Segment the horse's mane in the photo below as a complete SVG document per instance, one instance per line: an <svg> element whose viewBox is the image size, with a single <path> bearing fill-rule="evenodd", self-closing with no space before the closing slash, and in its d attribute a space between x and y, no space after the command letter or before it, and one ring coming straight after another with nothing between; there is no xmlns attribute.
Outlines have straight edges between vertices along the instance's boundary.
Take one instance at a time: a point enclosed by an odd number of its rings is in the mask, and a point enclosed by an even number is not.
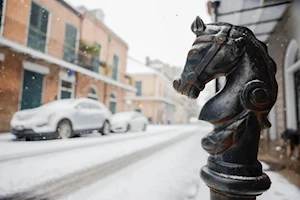
<svg viewBox="0 0 300 200"><path fill-rule="evenodd" d="M248 28L247 27L235 26L225 22L220 22L216 23L210 23L206 25L223 26L227 26L231 27L231 30L236 30L234 31L230 31L230 33L229 37L234 38L239 38L241 37L246 38L251 42L257 47L261 50L262 56L266 59L267 63L270 68L270 69L275 76L276 72L276 65L272 58L268 55L268 52L267 47L264 43L257 39L252 31Z"/></svg>
<svg viewBox="0 0 300 200"><path fill-rule="evenodd" d="M260 51L263 57L265 58L268 65L270 69L275 76L276 72L276 65L272 58L269 56L268 51L266 44L257 39L254 34L251 30L245 27L236 26L232 26L232 29L237 31L232 31L230 37L235 38L243 37L248 39L251 42L257 47L261 50L262 51Z"/></svg>

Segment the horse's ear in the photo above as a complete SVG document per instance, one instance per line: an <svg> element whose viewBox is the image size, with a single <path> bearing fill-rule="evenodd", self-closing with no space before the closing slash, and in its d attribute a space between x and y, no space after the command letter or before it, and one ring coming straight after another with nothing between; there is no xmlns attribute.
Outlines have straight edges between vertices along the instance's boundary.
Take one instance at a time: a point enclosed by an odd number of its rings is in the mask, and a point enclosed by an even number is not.
<svg viewBox="0 0 300 200"><path fill-rule="evenodd" d="M191 27L192 33L193 31L195 35L198 36L202 34L206 27L204 23L198 15L192 24Z"/></svg>

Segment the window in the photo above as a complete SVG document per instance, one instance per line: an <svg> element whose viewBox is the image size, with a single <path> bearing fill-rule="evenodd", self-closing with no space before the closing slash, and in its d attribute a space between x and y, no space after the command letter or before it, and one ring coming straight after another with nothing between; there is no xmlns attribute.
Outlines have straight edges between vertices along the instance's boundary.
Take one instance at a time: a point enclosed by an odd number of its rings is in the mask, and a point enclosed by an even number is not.
<svg viewBox="0 0 300 200"><path fill-rule="evenodd" d="M113 79L116 80L118 79L118 72L119 58L117 55L114 55L113 59L113 63L112 76Z"/></svg>
<svg viewBox="0 0 300 200"><path fill-rule="evenodd" d="M136 81L135 84L136 90L137 88L136 96L141 96L142 92L141 90L142 88L142 81Z"/></svg>
<svg viewBox="0 0 300 200"><path fill-rule="evenodd" d="M102 108L100 106L93 103L89 103L90 110L91 109L96 109L100 110Z"/></svg>
<svg viewBox="0 0 300 200"><path fill-rule="evenodd" d="M132 118L133 119L137 118L141 116L140 113L134 112Z"/></svg>
<svg viewBox="0 0 300 200"><path fill-rule="evenodd" d="M96 100L98 100L98 97L97 92L95 88L97 88L95 86L91 86L88 91L88 98Z"/></svg>
<svg viewBox="0 0 300 200"><path fill-rule="evenodd" d="M76 108L83 109L89 109L90 108L88 103L84 102L79 103L76 107Z"/></svg>
<svg viewBox="0 0 300 200"><path fill-rule="evenodd" d="M113 94L111 94L110 97L110 102L109 107L112 114L116 113L116 106L117 102L116 104L117 101L116 96Z"/></svg>
<svg viewBox="0 0 300 200"><path fill-rule="evenodd" d="M63 59L69 62L75 63L74 62L77 58L76 54L75 56L76 50L75 52L76 46L77 34L77 30L73 25L67 24L66 25L65 34L64 51Z"/></svg>
<svg viewBox="0 0 300 200"><path fill-rule="evenodd" d="M4 0L0 0L0 24L2 28L3 24L3 17L2 19L4 11L4 9L3 11L4 7Z"/></svg>
<svg viewBox="0 0 300 200"><path fill-rule="evenodd" d="M45 9L33 2L31 4L30 23L28 34L28 37L27 46L36 50L43 52L45 52L46 43L47 35L48 22L49 16L49 12L45 10Z"/></svg>
<svg viewBox="0 0 300 200"><path fill-rule="evenodd" d="M92 70L97 73L99 73L100 60L101 50L101 45L97 43L95 43L95 44L99 50L99 52L97 56L93 56L92 59Z"/></svg>
<svg viewBox="0 0 300 200"><path fill-rule="evenodd" d="M65 99L74 97L73 96L74 90L73 83L66 80L61 80L60 95L60 99Z"/></svg>

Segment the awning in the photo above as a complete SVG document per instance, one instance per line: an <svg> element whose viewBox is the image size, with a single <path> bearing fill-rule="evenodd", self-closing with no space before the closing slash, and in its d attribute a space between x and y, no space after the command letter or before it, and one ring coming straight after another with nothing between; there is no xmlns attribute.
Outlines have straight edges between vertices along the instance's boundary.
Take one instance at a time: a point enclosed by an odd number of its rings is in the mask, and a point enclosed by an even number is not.
<svg viewBox="0 0 300 200"><path fill-rule="evenodd" d="M218 7L217 22L226 22L230 23L234 25L244 26L248 28L253 31L253 32L260 41L266 42L269 36L272 34L277 22L281 20L282 16L285 12L291 2L292 1L268 0L263 1L259 0L225 0L221 1Z"/></svg>

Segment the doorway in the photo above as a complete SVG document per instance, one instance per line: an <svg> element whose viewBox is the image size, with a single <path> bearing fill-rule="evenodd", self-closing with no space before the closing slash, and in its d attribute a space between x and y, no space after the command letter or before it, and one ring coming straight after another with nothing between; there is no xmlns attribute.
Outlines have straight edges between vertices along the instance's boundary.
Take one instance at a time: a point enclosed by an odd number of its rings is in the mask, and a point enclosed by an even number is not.
<svg viewBox="0 0 300 200"><path fill-rule="evenodd" d="M43 85L44 75L34 72L26 70L24 70L23 81L22 95L21 106L21 110L33 108L38 107L41 105L42 101Z"/></svg>

